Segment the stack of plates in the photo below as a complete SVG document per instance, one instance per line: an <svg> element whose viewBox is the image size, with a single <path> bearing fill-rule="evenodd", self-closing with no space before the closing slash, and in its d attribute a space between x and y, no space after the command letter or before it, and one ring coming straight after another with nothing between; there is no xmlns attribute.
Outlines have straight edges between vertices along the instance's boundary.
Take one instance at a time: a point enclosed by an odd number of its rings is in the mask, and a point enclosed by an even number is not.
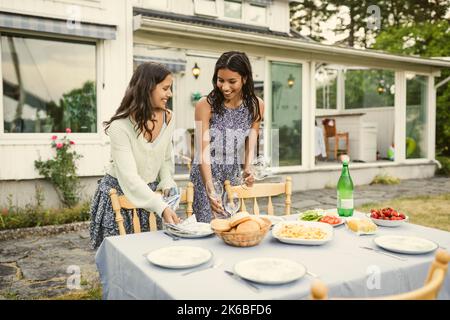
<svg viewBox="0 0 450 320"><path fill-rule="evenodd" d="M176 224L165 224L166 230L171 233L177 236L185 238L196 238L205 237L213 234L214 233L209 224L210 223L194 222L193 223L174 225Z"/></svg>

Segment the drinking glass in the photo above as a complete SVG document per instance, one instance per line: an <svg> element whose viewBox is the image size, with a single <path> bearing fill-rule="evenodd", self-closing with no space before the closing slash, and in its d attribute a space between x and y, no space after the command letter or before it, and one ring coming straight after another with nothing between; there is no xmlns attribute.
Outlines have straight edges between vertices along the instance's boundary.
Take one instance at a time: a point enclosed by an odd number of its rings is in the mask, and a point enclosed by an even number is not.
<svg viewBox="0 0 450 320"><path fill-rule="evenodd" d="M223 199L224 208L226 213L230 216L232 216L238 212L240 207L240 200L237 193L233 192L230 196L225 190L224 194Z"/></svg>
<svg viewBox="0 0 450 320"><path fill-rule="evenodd" d="M224 191L223 184L219 181L213 178L211 182L210 180L206 188L208 197L212 200L214 200L220 203L222 203L222 198ZM227 218L226 213L227 212L223 212L219 213L214 211L212 212L216 219L217 218Z"/></svg>

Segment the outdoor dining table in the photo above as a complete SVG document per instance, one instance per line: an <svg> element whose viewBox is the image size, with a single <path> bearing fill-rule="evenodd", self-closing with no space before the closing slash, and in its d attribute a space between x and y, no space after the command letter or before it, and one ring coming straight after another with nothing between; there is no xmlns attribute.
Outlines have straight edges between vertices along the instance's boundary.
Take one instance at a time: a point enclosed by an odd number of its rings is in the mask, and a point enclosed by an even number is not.
<svg viewBox="0 0 450 320"><path fill-rule="evenodd" d="M328 286L330 297L371 297L402 293L416 289L423 285L430 266L435 256L435 251L424 254L393 254L406 259L402 260L360 247L366 246L377 248L373 240L376 236L387 235L400 235L421 237L436 242L441 248L450 249L450 232L421 226L410 223L406 223L396 228L378 227L376 234L358 236L343 225L334 228L334 238L324 245L301 245L281 243L269 232L259 245L251 247L235 247L225 244L221 239L214 235L202 238L173 240L161 231L106 237L96 253L96 262L103 287L103 299L156 299L203 300L308 299L312 282L316 276ZM280 285L256 284L260 291L254 291L243 283L226 274L225 270L233 271L234 264L244 260L259 257L284 258L301 263L310 272L294 282ZM212 251L213 259L224 259L221 266L183 275L186 270L164 268L151 264L144 254L163 247L176 245L201 247ZM448 272L438 299L450 299L450 276ZM363 213L355 212L354 216L359 217Z"/></svg>

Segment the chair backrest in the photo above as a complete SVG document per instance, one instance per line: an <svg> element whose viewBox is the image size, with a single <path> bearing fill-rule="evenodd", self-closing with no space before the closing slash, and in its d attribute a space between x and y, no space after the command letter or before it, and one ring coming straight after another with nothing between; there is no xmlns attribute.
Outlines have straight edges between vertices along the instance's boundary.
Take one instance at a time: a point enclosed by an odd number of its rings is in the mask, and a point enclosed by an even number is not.
<svg viewBox="0 0 450 320"><path fill-rule="evenodd" d="M327 119L323 119L322 122L324 128L325 138L332 137L336 136L336 123L335 119L331 119L325 118Z"/></svg>
<svg viewBox="0 0 450 320"><path fill-rule="evenodd" d="M372 300L430 300L436 299L444 281L448 270L448 264L450 261L450 254L441 249L436 252L435 259L431 265L424 285L418 289L408 292L400 294L369 298ZM328 290L325 284L318 280L316 280L311 287L311 299L316 300L323 300L328 299ZM359 300L362 298L356 298Z"/></svg>
<svg viewBox="0 0 450 320"><path fill-rule="evenodd" d="M275 183L262 183L254 184L253 187L237 186L232 186L229 180L225 180L225 190L230 197L235 192L240 200L240 211L247 211L244 200L250 198L254 198L253 205L253 210L254 214L258 215L260 211L258 203L256 198L264 197L268 197L268 201L267 214L272 216L274 212L272 201L272 196L284 194L286 195L285 204L285 214L290 215L291 205L292 183L292 178L288 176L285 182Z"/></svg>
<svg viewBox="0 0 450 320"><path fill-rule="evenodd" d="M111 199L112 207L115 213L115 220L118 226L120 235L125 235L126 231L124 225L124 219L121 213L121 209L132 210L132 217L133 227L134 233L140 233L141 231L140 223L137 211L138 208L131 203L124 195L119 196L116 189L112 188L109 193ZM186 204L186 213L187 217L191 216L193 212L193 186L192 182L188 182L187 187L181 191L180 200L180 204ZM156 216L154 212L149 212L149 227L150 231L156 231L157 229Z"/></svg>

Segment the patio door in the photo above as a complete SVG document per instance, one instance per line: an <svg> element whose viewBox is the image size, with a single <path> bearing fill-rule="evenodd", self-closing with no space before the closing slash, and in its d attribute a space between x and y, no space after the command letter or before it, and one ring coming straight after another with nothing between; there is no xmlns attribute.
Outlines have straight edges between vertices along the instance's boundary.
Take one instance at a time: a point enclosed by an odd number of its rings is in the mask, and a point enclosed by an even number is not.
<svg viewBox="0 0 450 320"><path fill-rule="evenodd" d="M272 160L272 166L277 167L298 166L302 164L302 64L273 61L270 61L270 88L271 104L269 112L265 114L269 116L268 123L270 126L270 138L271 140L269 153Z"/></svg>

